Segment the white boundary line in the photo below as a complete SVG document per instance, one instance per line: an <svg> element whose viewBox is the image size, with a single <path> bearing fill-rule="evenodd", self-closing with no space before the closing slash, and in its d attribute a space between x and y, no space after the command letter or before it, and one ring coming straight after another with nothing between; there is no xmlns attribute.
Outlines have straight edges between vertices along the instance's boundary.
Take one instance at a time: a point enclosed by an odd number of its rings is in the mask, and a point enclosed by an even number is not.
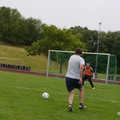
<svg viewBox="0 0 120 120"><path fill-rule="evenodd" d="M44 91L40 89L36 89L25 87L18 86L8 85L9 86L16 88L28 90L39 91L43 91L44 93ZM120 101L110 100L103 99L94 97L89 97L85 96L85 98L96 99L108 102L116 103L120 103ZM48 91L50 92L64 95L69 95L69 93L65 93L52 91ZM80 95L76 95L74 96L78 96Z"/></svg>

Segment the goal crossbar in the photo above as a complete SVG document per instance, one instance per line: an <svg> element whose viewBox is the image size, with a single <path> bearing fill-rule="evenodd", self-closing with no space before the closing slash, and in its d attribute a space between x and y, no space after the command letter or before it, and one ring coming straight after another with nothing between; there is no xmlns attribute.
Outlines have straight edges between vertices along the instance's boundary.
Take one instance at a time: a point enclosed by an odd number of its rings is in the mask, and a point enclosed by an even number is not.
<svg viewBox="0 0 120 120"><path fill-rule="evenodd" d="M100 55L107 55L107 56L111 54L109 53L100 53L88 52L82 52L83 54L87 54ZM56 50L50 50L47 52L57 52L70 53L75 53L75 51L68 51Z"/></svg>

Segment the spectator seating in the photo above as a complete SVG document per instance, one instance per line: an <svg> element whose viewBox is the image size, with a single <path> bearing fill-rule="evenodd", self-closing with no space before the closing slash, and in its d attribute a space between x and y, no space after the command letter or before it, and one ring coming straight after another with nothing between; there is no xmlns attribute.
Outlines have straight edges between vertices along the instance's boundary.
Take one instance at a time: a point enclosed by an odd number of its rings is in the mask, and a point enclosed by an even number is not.
<svg viewBox="0 0 120 120"><path fill-rule="evenodd" d="M0 67L3 68L11 69L22 70L27 71L31 71L31 67L30 66L26 66L16 65L8 64L0 63Z"/></svg>

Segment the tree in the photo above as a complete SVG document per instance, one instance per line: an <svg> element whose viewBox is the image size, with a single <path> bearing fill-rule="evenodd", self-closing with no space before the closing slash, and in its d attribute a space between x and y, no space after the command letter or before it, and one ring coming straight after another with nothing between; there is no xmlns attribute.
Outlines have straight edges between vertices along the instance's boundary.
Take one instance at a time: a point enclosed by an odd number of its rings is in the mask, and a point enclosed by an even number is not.
<svg viewBox="0 0 120 120"><path fill-rule="evenodd" d="M26 24L24 19L21 15L17 10L18 9L14 9L3 7L1 7L0 10L0 32L2 36L2 40L6 42L8 42L12 44L24 44L25 39L23 39L26 34L28 30L27 29L27 24Z"/></svg>
<svg viewBox="0 0 120 120"><path fill-rule="evenodd" d="M58 50L75 50L76 47L81 47L84 51L88 50L86 48L86 44L80 41L81 35L79 34L73 35L71 30L63 29L64 30L59 29L52 25L51 26L47 26L45 23L42 27L43 27L41 33L40 32L41 39L36 42L34 42L31 46L26 48L27 51L29 55L37 55L42 53L47 54L47 53L49 49Z"/></svg>
<svg viewBox="0 0 120 120"><path fill-rule="evenodd" d="M108 32L107 35L107 43L106 43L109 51L111 54L115 54L117 57L117 64L118 68L117 66L118 72L119 74L120 72L120 46L119 48L120 42L120 31L115 31L117 32Z"/></svg>
<svg viewBox="0 0 120 120"><path fill-rule="evenodd" d="M115 54L117 57L117 61L118 73L120 73L120 61L119 63L120 59L119 55L120 53L119 54L120 49L119 51L120 47L119 49L120 39L120 31L113 32L109 31L107 33L103 31L101 31L100 37L99 52L104 53L108 53ZM71 27L72 33L75 35L79 33L83 36L79 39L83 42L86 43L86 47L89 52L96 52L97 48L97 43L96 45L98 38L98 31L94 30L89 30L89 29L85 27L86 28L83 28L79 26L74 26L76 27Z"/></svg>
<svg viewBox="0 0 120 120"><path fill-rule="evenodd" d="M81 38L81 34L79 34L73 35L71 30L69 29L59 29L52 25L51 26L47 26L45 23L42 27L42 30L40 34L41 38L41 40L37 40L39 41L33 43L31 46L26 48L27 51L29 55L40 55L42 53L46 55L47 55L48 51L48 50L52 49L53 50L75 50L76 47L81 47L84 51L88 50L86 48L86 44L80 41L79 39ZM60 63L60 73L62 73L62 64L66 61L62 60L65 59L61 56L59 59ZM55 60L55 58L56 57L52 56L52 59Z"/></svg>
<svg viewBox="0 0 120 120"><path fill-rule="evenodd" d="M98 38L97 39L98 35L98 32L95 30L90 30L86 27L83 28L79 26L77 26L69 28L71 29L73 34L75 35L79 33L83 36L81 37L80 41L81 41L85 43L86 43L86 47L90 53L91 52L96 51L97 45L94 43L96 42Z"/></svg>
<svg viewBox="0 0 120 120"><path fill-rule="evenodd" d="M36 40L40 40L40 35L39 35L42 29L41 25L42 27L42 23L41 20L37 19L29 18L26 20L28 27L28 40L26 41L26 45L31 45L32 43L38 41Z"/></svg>
<svg viewBox="0 0 120 120"><path fill-rule="evenodd" d="M41 29L41 20L30 18L26 19L23 17L21 15L18 11L17 9L13 9L6 7L8 8L4 7L1 7L0 10L0 39L1 39L6 42L8 42L12 44L23 45L30 45L34 42L40 39L40 36L39 36Z"/></svg>

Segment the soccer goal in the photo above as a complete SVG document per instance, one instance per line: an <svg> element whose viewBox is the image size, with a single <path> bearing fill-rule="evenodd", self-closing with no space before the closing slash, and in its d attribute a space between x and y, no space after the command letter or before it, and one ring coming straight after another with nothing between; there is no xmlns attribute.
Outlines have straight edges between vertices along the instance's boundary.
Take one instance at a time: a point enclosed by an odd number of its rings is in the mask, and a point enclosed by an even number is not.
<svg viewBox="0 0 120 120"><path fill-rule="evenodd" d="M94 70L96 75L96 79L101 80L106 80L106 85L108 82L108 80L112 81L116 81L117 79L117 60L115 55L112 55L108 53L97 53L87 52L83 52L82 57L84 58L85 62L90 62L91 66ZM46 77L52 76L52 75L56 77L62 76L66 76L65 75L67 71L68 63L68 61L71 55L75 54L75 52L74 51L70 51L54 50L49 50L48 53L48 59L47 70Z"/></svg>

